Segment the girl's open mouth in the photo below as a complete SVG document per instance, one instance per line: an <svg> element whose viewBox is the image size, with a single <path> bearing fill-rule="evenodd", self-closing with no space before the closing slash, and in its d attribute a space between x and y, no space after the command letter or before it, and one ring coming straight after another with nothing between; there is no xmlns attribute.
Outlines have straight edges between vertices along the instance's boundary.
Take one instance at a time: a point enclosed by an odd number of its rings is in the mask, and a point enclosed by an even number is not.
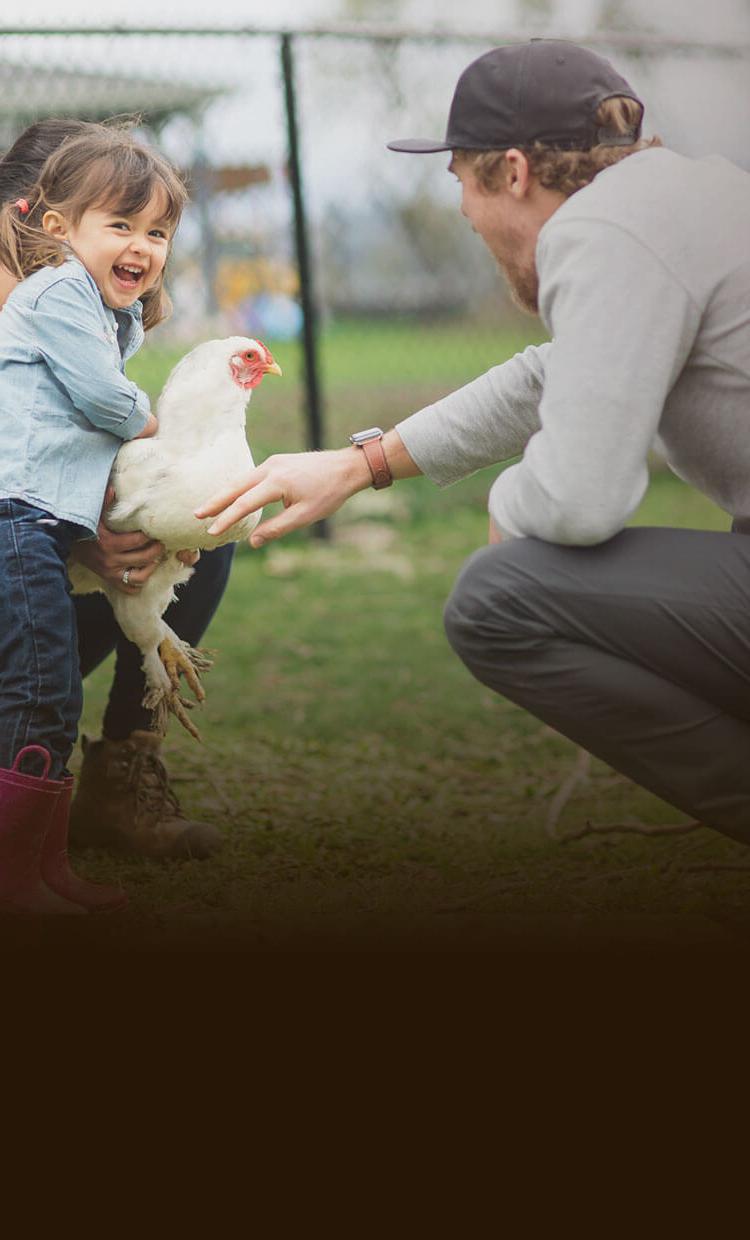
<svg viewBox="0 0 750 1240"><path fill-rule="evenodd" d="M143 274L142 270L131 269L128 267L115 265L112 269L114 275L118 283L124 288L130 290L135 289L142 278Z"/></svg>

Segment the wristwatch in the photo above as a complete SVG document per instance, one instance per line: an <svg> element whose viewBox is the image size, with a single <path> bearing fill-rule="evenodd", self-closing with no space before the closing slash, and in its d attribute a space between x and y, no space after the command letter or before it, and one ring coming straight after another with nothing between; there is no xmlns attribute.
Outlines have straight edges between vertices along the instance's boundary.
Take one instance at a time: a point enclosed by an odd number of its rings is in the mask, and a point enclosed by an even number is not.
<svg viewBox="0 0 750 1240"><path fill-rule="evenodd" d="M356 432L349 436L351 444L362 449L368 464L372 478L372 485L374 489L382 489L393 484L393 478L383 450L382 441L384 433L380 427L374 427L362 431Z"/></svg>

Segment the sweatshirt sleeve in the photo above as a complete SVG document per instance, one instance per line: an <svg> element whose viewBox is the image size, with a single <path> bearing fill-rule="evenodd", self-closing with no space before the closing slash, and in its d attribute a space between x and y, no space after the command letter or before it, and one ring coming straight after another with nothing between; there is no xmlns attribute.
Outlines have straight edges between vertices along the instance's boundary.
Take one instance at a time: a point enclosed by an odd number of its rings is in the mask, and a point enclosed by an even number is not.
<svg viewBox="0 0 750 1240"><path fill-rule="evenodd" d="M540 406L541 427L528 443L522 461L506 470L490 489L489 509L494 522L506 533L573 545L603 542L623 528L642 499L648 484L648 455L657 431L665 400L686 361L699 327L700 311L674 274L668 271L657 256L620 226L597 220L554 222L554 217L540 238L537 255L541 285L540 308L555 341L547 359L544 390Z"/></svg>
<svg viewBox="0 0 750 1240"><path fill-rule="evenodd" d="M539 427L538 409L544 383L545 367L550 345L531 346L450 395L424 408L397 424L396 429L410 455L422 472L440 486L451 484L483 467L501 462L521 453L528 439Z"/></svg>
<svg viewBox="0 0 750 1240"><path fill-rule="evenodd" d="M114 355L115 345L107 340L91 291L82 280L67 278L55 282L39 294L34 311L36 343L56 379L65 390L75 407L96 427L125 440L136 437L147 423L150 410L149 398L120 371Z"/></svg>

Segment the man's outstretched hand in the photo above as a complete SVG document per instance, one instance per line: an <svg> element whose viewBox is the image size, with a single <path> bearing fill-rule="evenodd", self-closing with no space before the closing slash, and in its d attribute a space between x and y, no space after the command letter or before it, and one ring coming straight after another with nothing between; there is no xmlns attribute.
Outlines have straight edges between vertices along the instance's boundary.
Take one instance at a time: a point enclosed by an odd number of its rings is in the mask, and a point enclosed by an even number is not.
<svg viewBox="0 0 750 1240"><path fill-rule="evenodd" d="M213 496L194 512L197 518L217 517L207 531L216 537L246 516L272 503L283 502L284 511L264 521L256 527L249 539L251 546L256 547L331 515L354 493L370 485L371 477L366 460L359 448L346 448L338 450L277 455L272 456L227 490Z"/></svg>
<svg viewBox="0 0 750 1240"><path fill-rule="evenodd" d="M356 446L335 450L277 455L272 456L229 489L213 496L194 512L197 518L217 517L207 531L217 537L244 517L271 503L282 502L284 511L260 523L248 539L252 547L260 547L266 542L331 515L351 496L372 485L372 476L363 451ZM390 429L383 438L383 448L394 479L413 477L421 472L407 451L396 429Z"/></svg>

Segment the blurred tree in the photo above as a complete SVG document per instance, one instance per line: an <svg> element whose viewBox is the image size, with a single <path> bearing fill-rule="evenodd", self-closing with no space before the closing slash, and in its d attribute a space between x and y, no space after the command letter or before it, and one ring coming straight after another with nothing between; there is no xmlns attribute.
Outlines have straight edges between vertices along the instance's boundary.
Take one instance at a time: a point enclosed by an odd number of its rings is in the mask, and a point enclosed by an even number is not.
<svg viewBox="0 0 750 1240"><path fill-rule="evenodd" d="M528 21L534 24L546 23L552 17L556 8L556 0L518 0L519 6L519 17L522 23Z"/></svg>
<svg viewBox="0 0 750 1240"><path fill-rule="evenodd" d="M321 288L325 308L334 313L381 313L391 308L423 316L454 315L500 319L507 315L510 303L494 263L454 209L440 204L427 192L401 203L373 201L367 208L350 211L339 206L328 211L319 235Z"/></svg>
<svg viewBox="0 0 750 1240"><path fill-rule="evenodd" d="M596 19L595 25L597 29L608 31L631 31L636 27L642 27L642 23L634 16L629 0L602 0Z"/></svg>

